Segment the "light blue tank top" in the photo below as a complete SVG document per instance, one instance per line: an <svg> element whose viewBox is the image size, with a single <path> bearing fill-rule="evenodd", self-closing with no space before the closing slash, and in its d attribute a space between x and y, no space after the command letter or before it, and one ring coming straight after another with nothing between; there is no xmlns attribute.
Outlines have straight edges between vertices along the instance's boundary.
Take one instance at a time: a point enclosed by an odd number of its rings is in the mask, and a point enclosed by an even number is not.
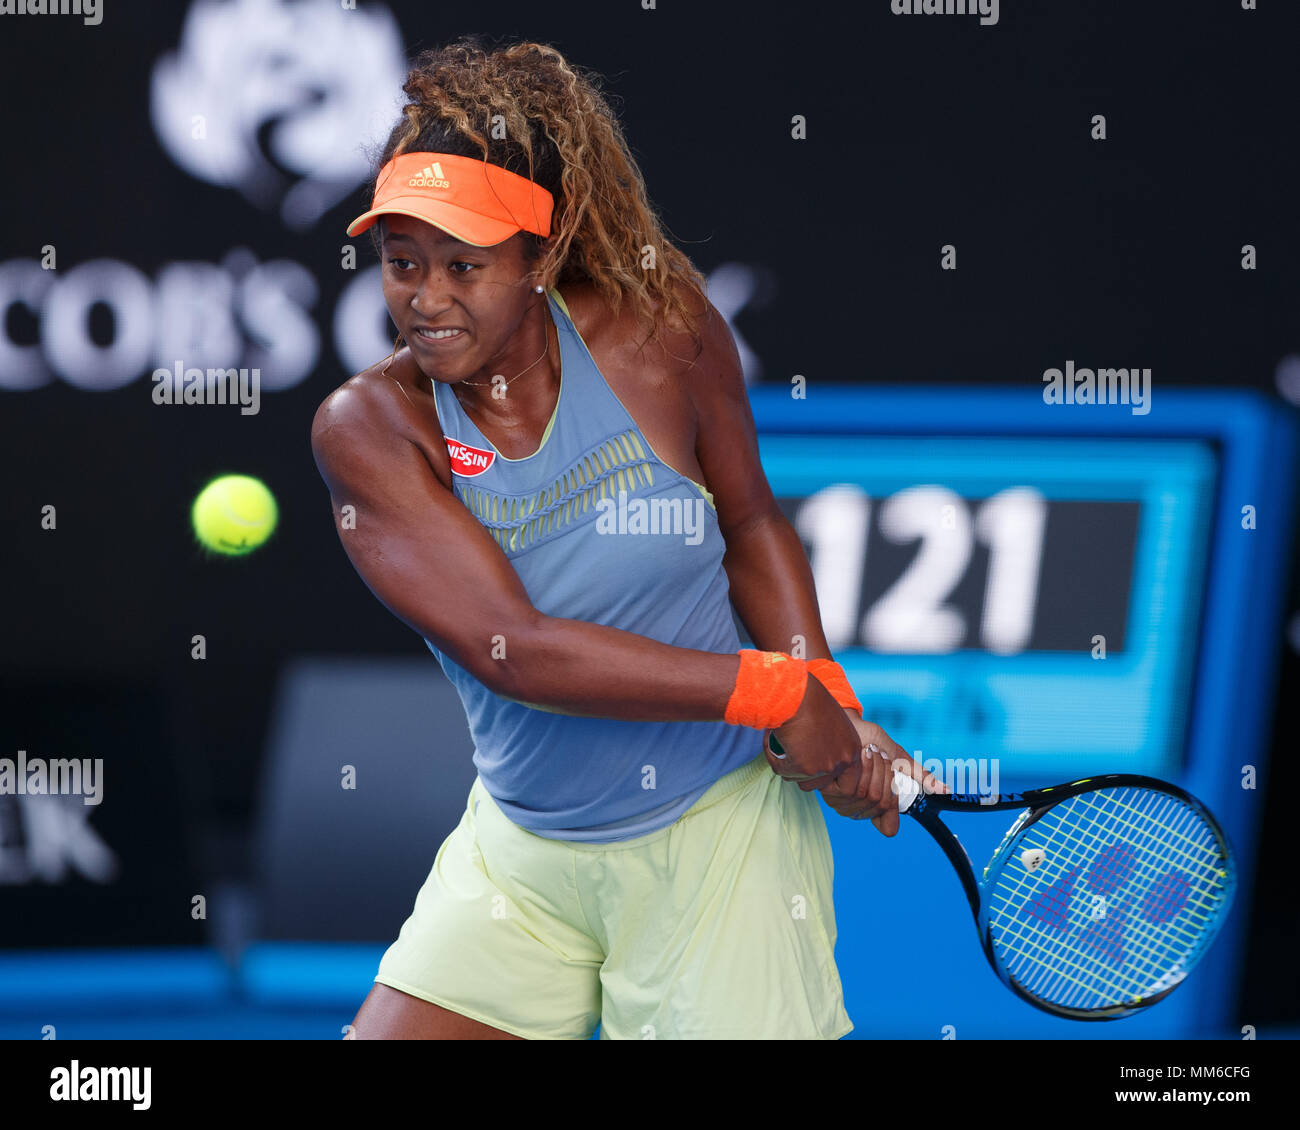
<svg viewBox="0 0 1300 1130"><path fill-rule="evenodd" d="M451 458L454 491L506 553L535 607L545 614L612 626L678 647L733 654L741 647L728 600L729 582L722 565L725 547L709 492L661 461L600 372L576 329L557 290L547 300L559 337L561 363L559 400L536 453L515 461L502 456L466 415L449 385L433 381L436 406ZM762 732L717 721L649 722L575 716L538 708L498 696L426 640L462 699L475 749L473 760L482 784L510 820L539 836L600 843L628 839L660 830L682 815L716 780L761 754Z"/></svg>

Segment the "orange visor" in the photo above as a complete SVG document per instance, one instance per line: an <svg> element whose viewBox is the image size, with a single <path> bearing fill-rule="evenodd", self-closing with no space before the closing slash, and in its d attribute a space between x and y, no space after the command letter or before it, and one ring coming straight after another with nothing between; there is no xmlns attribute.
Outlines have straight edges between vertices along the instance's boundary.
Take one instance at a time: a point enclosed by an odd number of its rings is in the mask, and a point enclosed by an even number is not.
<svg viewBox="0 0 1300 1130"><path fill-rule="evenodd" d="M522 231L549 237L554 199L549 192L528 179L477 158L428 152L402 153L386 164L380 173L371 209L352 221L346 232L351 237L366 231L383 214L406 215L430 223L463 242L477 246L495 245Z"/></svg>

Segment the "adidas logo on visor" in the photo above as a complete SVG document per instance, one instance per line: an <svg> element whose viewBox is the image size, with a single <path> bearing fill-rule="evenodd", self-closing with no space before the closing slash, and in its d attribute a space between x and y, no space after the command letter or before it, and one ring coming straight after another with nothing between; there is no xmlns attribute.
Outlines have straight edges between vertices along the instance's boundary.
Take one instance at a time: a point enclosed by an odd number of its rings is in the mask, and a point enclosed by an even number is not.
<svg viewBox="0 0 1300 1130"><path fill-rule="evenodd" d="M427 187L450 188L450 183L444 176L440 163L434 162L431 166L427 166L416 176L408 179L408 185L415 187Z"/></svg>

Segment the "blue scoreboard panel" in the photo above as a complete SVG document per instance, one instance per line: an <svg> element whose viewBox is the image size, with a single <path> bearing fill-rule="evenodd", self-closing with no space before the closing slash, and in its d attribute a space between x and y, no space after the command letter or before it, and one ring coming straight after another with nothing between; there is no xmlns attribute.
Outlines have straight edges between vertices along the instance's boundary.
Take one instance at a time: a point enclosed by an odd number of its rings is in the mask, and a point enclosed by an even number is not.
<svg viewBox="0 0 1300 1130"><path fill-rule="evenodd" d="M1149 413L1138 417L1127 406L1046 405L1037 388L839 388L795 399L784 388L751 391L764 472L809 555L827 639L872 720L962 791L1012 791L1107 772L1141 773L1172 780L1198 795L1220 819L1240 859L1244 880L1228 923L1189 983L1148 1015L1104 1025L1049 1018L1010 996L986 967L954 875L934 844L908 821L895 840L825 810L836 858L837 956L856 1036L1133 1038L1223 1035L1232 1021L1259 813L1298 470L1296 419L1292 410L1245 391L1156 390ZM953 824L980 869L1011 820L979 815ZM1241 787L1246 765L1255 767L1254 789ZM880 975L892 953L896 974Z"/></svg>
<svg viewBox="0 0 1300 1130"><path fill-rule="evenodd" d="M809 552L828 642L858 691L868 715L909 748L951 759L999 758L1001 773L1033 781L1110 769L1167 777L1181 767L1194 652L1185 646L1198 624L1217 460L1212 446L1202 442L1064 439L824 437L811 453L806 437L773 434L762 439L762 457L769 481Z"/></svg>

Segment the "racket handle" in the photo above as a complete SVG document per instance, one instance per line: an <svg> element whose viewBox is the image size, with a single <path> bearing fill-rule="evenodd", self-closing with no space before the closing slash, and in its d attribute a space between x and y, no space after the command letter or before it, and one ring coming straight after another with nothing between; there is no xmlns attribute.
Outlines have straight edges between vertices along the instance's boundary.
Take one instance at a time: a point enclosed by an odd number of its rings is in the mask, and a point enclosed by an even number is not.
<svg viewBox="0 0 1300 1130"><path fill-rule="evenodd" d="M921 792L921 788L911 776L901 771L895 771L894 784L898 799L898 811L905 814ZM774 733L769 732L767 739L768 747L776 758L784 760L787 756Z"/></svg>
<svg viewBox="0 0 1300 1130"><path fill-rule="evenodd" d="M912 804L921 793L921 786L907 773L900 771L895 771L894 784L898 799L898 811L905 814Z"/></svg>

